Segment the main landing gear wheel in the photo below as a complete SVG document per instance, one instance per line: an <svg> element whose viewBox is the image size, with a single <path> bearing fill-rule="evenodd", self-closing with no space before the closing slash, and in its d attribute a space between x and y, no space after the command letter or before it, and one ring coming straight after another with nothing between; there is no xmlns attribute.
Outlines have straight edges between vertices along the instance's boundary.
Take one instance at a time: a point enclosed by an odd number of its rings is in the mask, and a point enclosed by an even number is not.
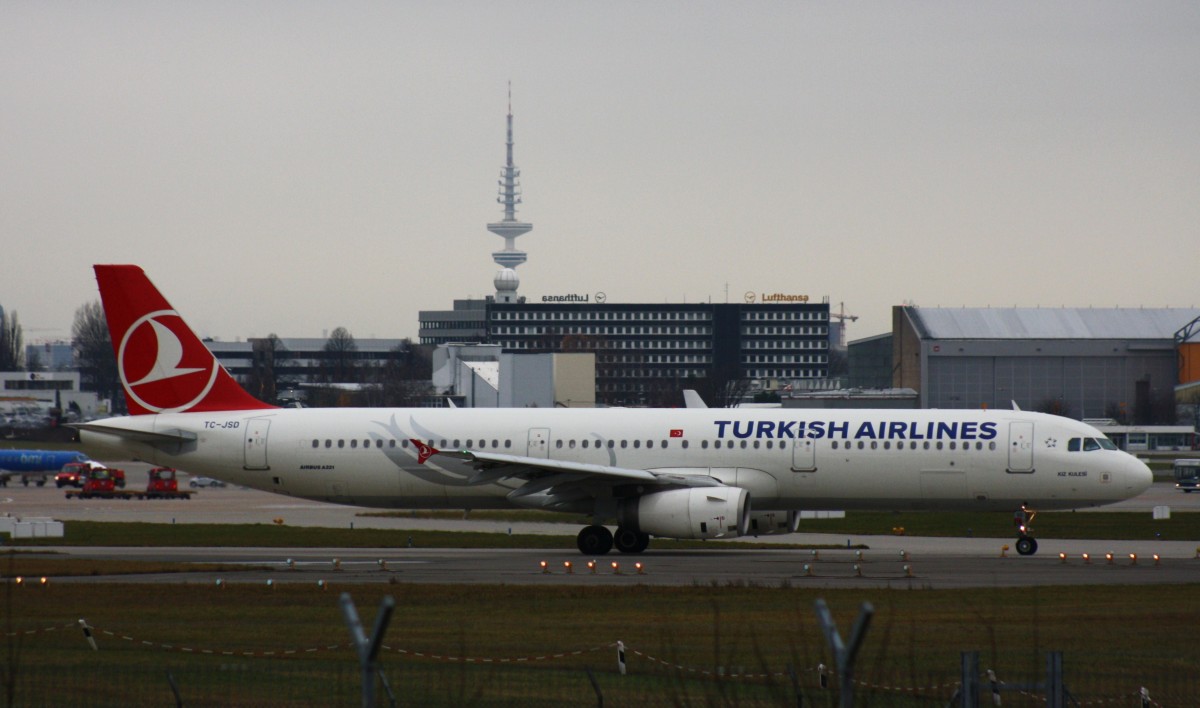
<svg viewBox="0 0 1200 708"><path fill-rule="evenodd" d="M614 542L615 546L620 553L631 554L640 553L646 549L650 540L649 534L644 533L631 529L619 527L614 537Z"/></svg>
<svg viewBox="0 0 1200 708"><path fill-rule="evenodd" d="M609 552L613 545L613 535L606 527L599 525L590 525L580 531L577 537L577 545L582 554L589 555L603 555Z"/></svg>
<svg viewBox="0 0 1200 708"><path fill-rule="evenodd" d="M1029 536L1020 536L1016 542L1016 549L1019 554L1023 556L1033 555L1037 552L1038 546L1036 539Z"/></svg>

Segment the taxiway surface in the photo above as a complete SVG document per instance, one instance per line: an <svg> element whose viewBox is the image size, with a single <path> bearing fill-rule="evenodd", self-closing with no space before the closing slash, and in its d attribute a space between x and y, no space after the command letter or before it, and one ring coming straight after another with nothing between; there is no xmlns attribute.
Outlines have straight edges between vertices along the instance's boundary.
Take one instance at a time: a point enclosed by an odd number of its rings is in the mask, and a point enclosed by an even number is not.
<svg viewBox="0 0 1200 708"><path fill-rule="evenodd" d="M11 486L0 490L0 513L23 518L164 523L269 523L335 528L377 528L397 530L397 547L383 549L127 548L40 547L58 557L117 558L236 565L238 572L173 573L143 576L89 577L85 581L156 582L309 582L343 583L380 582L609 585L711 585L755 584L766 586L940 588L1104 584L1192 583L1200 581L1197 540L1111 541L1042 538L1037 556L1019 558L1012 549L1002 556L1001 547L1013 539L979 538L938 538L801 534L758 538L754 541L821 546L815 557L811 550L783 549L749 550L650 550L636 557L612 553L591 560L572 550L576 526L568 524L361 515L370 510L301 500L235 487L200 489L190 501L66 500L63 489ZM528 550L421 549L407 547L405 532L420 529L556 535L566 536L562 551ZM1141 497L1107 508L1149 514L1154 506L1170 506L1173 512L1200 511L1200 494L1183 495L1167 484L1157 484ZM137 464L127 464L131 487L143 474ZM596 561L595 573L588 569L587 561ZM642 562L641 574L633 566Z"/></svg>

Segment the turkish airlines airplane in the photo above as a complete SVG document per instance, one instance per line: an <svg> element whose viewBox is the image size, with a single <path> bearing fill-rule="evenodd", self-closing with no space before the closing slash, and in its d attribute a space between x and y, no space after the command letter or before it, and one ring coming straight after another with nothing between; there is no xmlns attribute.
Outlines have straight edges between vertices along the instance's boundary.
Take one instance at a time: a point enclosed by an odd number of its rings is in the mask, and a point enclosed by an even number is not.
<svg viewBox="0 0 1200 708"><path fill-rule="evenodd" d="M139 268L131 265L96 265L96 272L130 415L81 424L81 439L89 448L187 470L253 488L313 500L380 508L541 509L588 515L595 521L578 533L578 548L586 554L642 552L652 537L708 539L795 531L800 509L971 510L1068 509L1118 502L1142 493L1153 481L1147 466L1115 447L1099 430L1075 420L1019 410L577 409L276 408L254 399L237 384ZM1021 527L1016 548L1024 555L1036 552L1036 541ZM602 524L616 522L616 534Z"/></svg>

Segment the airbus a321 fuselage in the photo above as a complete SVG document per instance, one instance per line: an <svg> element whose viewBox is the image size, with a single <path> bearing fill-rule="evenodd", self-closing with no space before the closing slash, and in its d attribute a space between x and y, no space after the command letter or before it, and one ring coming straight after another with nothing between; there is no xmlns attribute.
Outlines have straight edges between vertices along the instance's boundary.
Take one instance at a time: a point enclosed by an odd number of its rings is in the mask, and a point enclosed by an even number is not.
<svg viewBox="0 0 1200 708"><path fill-rule="evenodd" d="M643 551L652 537L703 539L792 532L801 509L973 510L1066 509L1113 503L1141 494L1153 481L1147 466L1114 446L1099 430L1075 420L1019 410L575 409L309 409L272 407L251 397L232 379L138 267L114 264L95 268L131 415L80 425L85 445L259 489L308 499L378 508L543 509L590 515L595 522L580 532L577 545L586 554ZM1021 532L1017 546L1024 555L1036 551L1036 541ZM616 522L616 534L602 524Z"/></svg>

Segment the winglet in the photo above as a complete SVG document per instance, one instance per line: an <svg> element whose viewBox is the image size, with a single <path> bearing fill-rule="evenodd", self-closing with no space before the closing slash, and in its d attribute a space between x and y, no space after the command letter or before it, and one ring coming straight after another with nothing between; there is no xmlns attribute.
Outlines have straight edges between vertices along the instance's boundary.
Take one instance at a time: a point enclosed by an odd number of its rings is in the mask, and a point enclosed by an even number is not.
<svg viewBox="0 0 1200 708"><path fill-rule="evenodd" d="M692 389L683 389L683 396L686 408L708 408L708 407L698 392Z"/></svg>
<svg viewBox="0 0 1200 708"><path fill-rule="evenodd" d="M418 451L418 463L423 464L432 456L439 453L439 450L417 439L410 439Z"/></svg>

